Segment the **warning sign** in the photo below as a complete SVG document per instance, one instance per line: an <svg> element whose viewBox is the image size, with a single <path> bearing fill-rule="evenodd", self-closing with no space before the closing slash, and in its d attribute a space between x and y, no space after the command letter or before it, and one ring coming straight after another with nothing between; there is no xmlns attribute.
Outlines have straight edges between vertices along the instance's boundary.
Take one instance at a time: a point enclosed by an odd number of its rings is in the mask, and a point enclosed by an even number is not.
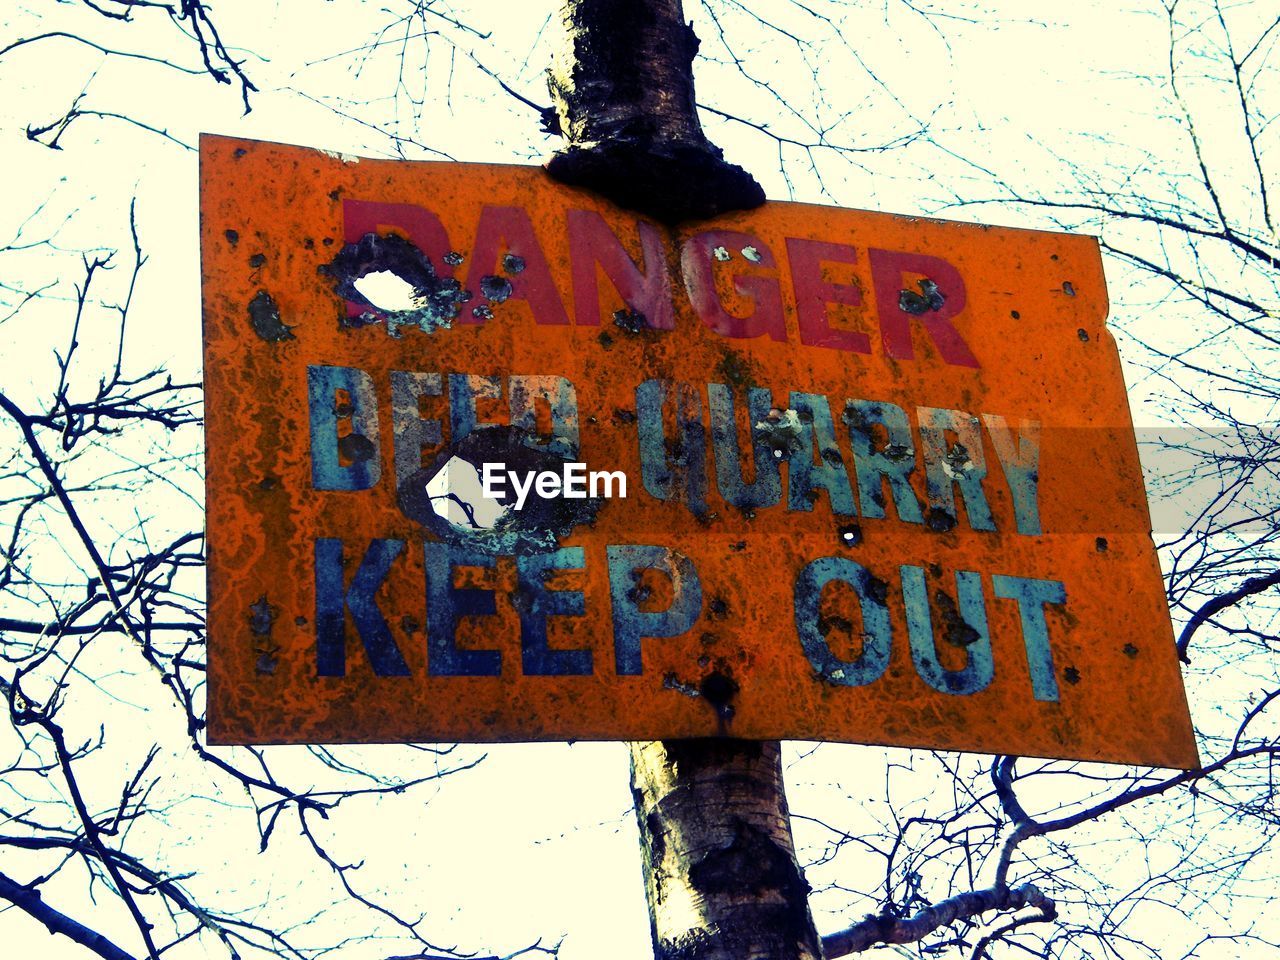
<svg viewBox="0 0 1280 960"><path fill-rule="evenodd" d="M1104 324L1108 304L1094 239L786 203L669 229L551 180L537 167L373 161L266 143L206 136L201 143L209 569L209 727L211 743L642 739L708 736L829 740L1185 766L1197 763L1117 352Z"/></svg>

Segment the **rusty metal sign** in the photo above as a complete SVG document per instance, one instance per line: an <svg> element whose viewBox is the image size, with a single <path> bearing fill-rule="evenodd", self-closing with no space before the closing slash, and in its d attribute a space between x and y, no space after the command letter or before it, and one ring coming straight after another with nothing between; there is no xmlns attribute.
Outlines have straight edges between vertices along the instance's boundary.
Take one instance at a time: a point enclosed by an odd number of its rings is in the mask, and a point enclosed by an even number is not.
<svg viewBox="0 0 1280 960"><path fill-rule="evenodd" d="M1117 352L1104 324L1108 303L1094 239L787 203L668 230L527 167L359 160L303 148L209 136L201 139L201 197L208 455L209 736L212 743L638 739L716 736L844 741L1191 767L1197 762Z"/></svg>

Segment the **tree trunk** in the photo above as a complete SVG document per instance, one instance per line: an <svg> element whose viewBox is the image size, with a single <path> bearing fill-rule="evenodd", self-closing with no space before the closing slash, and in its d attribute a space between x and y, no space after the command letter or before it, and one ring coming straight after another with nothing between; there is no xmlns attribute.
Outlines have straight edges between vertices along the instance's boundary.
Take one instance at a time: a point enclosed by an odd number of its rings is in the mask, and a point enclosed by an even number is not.
<svg viewBox="0 0 1280 960"><path fill-rule="evenodd" d="M822 955L808 905L808 888L796 861L782 779L779 743L723 739L631 743L632 787L644 855L644 876L656 960L821 960Z"/></svg>
<svg viewBox="0 0 1280 960"><path fill-rule="evenodd" d="M782 781L779 743L722 739L632 743L632 787L640 830L652 934L656 960L821 960L821 951L808 906L808 888L796 861ZM670 224L753 207L765 201L763 191L746 170L725 162L720 150L705 138L697 114L691 65L699 42L684 17L680 0L564 0L561 12L566 38L548 73L558 129L568 143L546 166L557 180L594 189L616 203Z"/></svg>
<svg viewBox="0 0 1280 960"><path fill-rule="evenodd" d="M764 202L764 192L747 171L723 160L722 151L705 138L697 115L692 68L699 41L684 18L680 0L563 0L561 15L565 36L549 70L548 86L554 102L559 131L568 144L547 163L548 173L563 182L595 189L619 205L639 211L665 223L708 218L729 210L753 208Z"/></svg>

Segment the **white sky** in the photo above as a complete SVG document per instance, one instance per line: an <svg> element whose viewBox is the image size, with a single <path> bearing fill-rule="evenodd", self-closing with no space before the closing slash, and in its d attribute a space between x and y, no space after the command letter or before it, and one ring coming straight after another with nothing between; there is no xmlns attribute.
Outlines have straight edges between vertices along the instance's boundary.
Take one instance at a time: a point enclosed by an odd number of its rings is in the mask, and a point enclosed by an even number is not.
<svg viewBox="0 0 1280 960"><path fill-rule="evenodd" d="M1167 186L1188 171L1185 133L1153 85L1140 79L1167 71L1167 31L1156 3L938 2L932 22L891 1L816 8L844 19L828 30L782 2L751 7L822 42L809 55L818 80L793 47L730 8L720 9L738 53L777 95L713 61L699 62L700 100L803 137L778 103L803 103L839 142L874 147L927 123L940 147L922 143L895 153L866 152L850 163L819 151L820 182L795 150L782 176L771 144L743 125L706 118L708 134L763 181L770 196L1025 226L1047 225L1015 207L944 207L947 199L998 195L979 164L1030 191L1053 192L1077 173L1086 180L1125 168L1139 184ZM122 111L191 145L201 131L291 142L365 155L390 155L389 138L317 103L341 95L340 109L379 124L420 114L414 137L459 161L534 162L555 146L536 132L536 119L458 54L452 68L447 44L433 44L426 70L396 99L393 57L338 54L361 46L388 17L378 3L224 0L213 10L217 24L261 89L251 115L241 118L237 93L208 79L102 56L66 40L47 40L0 57L0 126L6 189L0 200L0 240L53 238L64 252L101 246L128 249L127 214L135 196L146 264L128 354L136 367L165 366L182 378L198 376L200 324L195 153L117 120L80 119L54 151L24 138L25 126L50 122L83 90L83 107ZM617 744L541 745L459 749L487 762L407 798L361 806L335 844L353 859L367 858L369 879L403 908L427 911L429 936L440 945L502 953L565 934L562 960L644 960L651 956L623 747ZM176 802L164 820L140 827L159 850L198 847L200 859L224 865L192 881L290 915L306 915L332 888L290 828L265 857L217 842L227 829L253 836L244 796L219 796L176 737L164 739L173 775L161 795ZM49 383L53 350L65 339L76 257L40 252L0 255L0 281L32 287L56 279L60 286L3 326L3 389L26 401ZM432 21L529 98L545 104L548 4L507 2L448 7L451 16L493 34L482 39ZM879 815L865 793L882 794L886 751L832 745L790 769L792 810L838 823ZM73 4L22 0L0 15L0 46L41 31L80 29L103 45L196 61L163 16L114 25ZM103 768L145 755L145 744L177 726L175 712L131 677L116 677L92 708L111 716L117 744ZM1114 321L1127 361L1140 357L1122 331L1193 337L1172 329L1173 308L1155 318L1123 266L1108 262ZM71 958L84 953L12 910L0 914L0 954ZM199 488L187 478L144 508L156 537L189 527ZM1205 82L1187 94L1207 114L1215 152L1240 146L1217 86ZM1129 367L1138 421L1165 422L1164 381ZM815 912L825 933L871 909L836 890L815 897ZM943 783L931 758L898 750L887 759L910 767L918 796ZM1179 939L1196 921L1173 910L1150 919L1150 936ZM1109 846L1121 833L1102 832L1080 859L1122 875ZM384 747L343 753L378 768L411 762L403 749ZM802 822L796 831L808 859L819 855L829 835ZM127 529L134 521L116 501L94 520L105 528ZM690 1L708 55L722 57L703 9ZM226 956L211 937L178 956ZM106 325L86 332L86 350L113 343ZM135 943L122 917L103 930ZM1260 3L1240 16L1275 16L1275 3ZM99 651L101 670L111 672L110 641ZM74 905L77 887L53 886ZM840 877L817 871L817 887ZM412 160L432 154L406 146Z"/></svg>

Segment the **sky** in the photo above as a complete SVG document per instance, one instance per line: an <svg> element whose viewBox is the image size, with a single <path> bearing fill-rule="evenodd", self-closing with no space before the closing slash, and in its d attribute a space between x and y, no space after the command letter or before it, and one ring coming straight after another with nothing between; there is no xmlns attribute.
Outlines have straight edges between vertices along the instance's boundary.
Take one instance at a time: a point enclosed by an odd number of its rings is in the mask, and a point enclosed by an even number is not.
<svg viewBox="0 0 1280 960"><path fill-rule="evenodd" d="M132 304L127 356L136 369L163 368L184 381L201 375L196 140L202 131L306 145L362 156L461 162L537 163L555 149L531 110L503 92L489 71L535 103L547 103L543 74L554 38L555 13L547 3L438 4L397 31L379 32L411 6L335 0L224 0L212 11L223 38L259 89L246 116L236 88L146 61L109 56L68 39L53 38L0 54L0 121L7 189L0 209L0 316L27 290L55 285L2 324L4 392L35 406L68 332L80 251L119 247L121 263L92 296L94 321L80 337L85 355L114 351L110 308L126 294L130 205L147 260ZM1100 228L1025 205L984 201L1124 183L1157 199L1192 191L1186 125L1158 80L1168 72L1169 29L1158 3L936 3L927 8L888 1L853 5L779 3L688 5L704 45L696 68L700 103L749 122L703 113L708 135L761 180L769 197L1024 227ZM386 803L358 802L333 841L344 857L368 860L367 882L404 910L428 914L427 934L438 946L505 955L563 937L561 960L641 960L651 955L623 744L464 746L441 758L391 746L343 749L340 754L394 775L485 762ZM265 917L283 917L327 935L351 922L345 907L308 919L336 890L294 831L282 832L267 855L219 840L228 829L252 838L252 806L200 768L183 741L177 711L136 675L113 666L129 653L103 637L81 666L105 679L75 707L81 717L109 716L114 740L100 760L104 785L159 741L167 774L156 795L163 814L136 827L133 841L179 862L188 856L208 865L190 883ZM825 823L885 823L884 784L925 804L933 790L949 790L948 761L917 751L797 744L787 747L788 788L803 862L821 861L834 839ZM1155 431L1193 419L1141 343L1155 337L1175 352L1203 335L1199 320L1116 258L1106 260L1113 330L1121 350L1136 424ZM0 46L50 30L78 33L105 47L168 57L194 70L196 50L162 14L113 24L80 4L19 0L0 16ZM177 445L158 482L95 502L94 521L105 535L163 537L189 528L201 499L198 451ZM1253 217L1237 129L1209 61L1182 89L1243 218ZM1172 857L1180 838L1162 839L1151 823L1150 863L1114 862L1128 828L1094 830L1077 852L1078 863L1119 885ZM839 870L818 864L810 871L818 927L827 933L875 906L846 891ZM1213 730L1220 703L1237 704L1264 672L1189 680L1194 715ZM13 910L0 912L0 940L60 960L83 953ZM55 151L23 134L58 117L79 96L81 108L126 114L152 130L115 118L82 117L68 127ZM1196 920L1172 907L1145 920L1150 937L1193 942ZM157 450L124 446L72 467L87 479ZM273 748L273 762L304 777L325 777L303 748ZM54 519L50 526L50 569L68 570L80 562ZM765 123L782 137L808 142L816 129L847 152L779 145L753 125ZM1157 493L1174 470L1147 451L1148 482ZM185 944L179 957L226 956L214 938ZM1241 23L1275 17L1273 3L1231 8ZM98 910L104 930L132 943L126 918ZM1232 400L1260 419L1275 416L1265 400ZM1189 507L1185 498L1160 508L1170 529ZM58 892L87 909L82 884L65 882ZM1197 956L1250 956L1229 945ZM1263 71L1258 95L1275 88L1274 71ZM363 944L351 956L382 956L376 944ZM1225 900L1202 909L1250 912ZM1230 262L1209 262L1207 271L1232 274Z"/></svg>

